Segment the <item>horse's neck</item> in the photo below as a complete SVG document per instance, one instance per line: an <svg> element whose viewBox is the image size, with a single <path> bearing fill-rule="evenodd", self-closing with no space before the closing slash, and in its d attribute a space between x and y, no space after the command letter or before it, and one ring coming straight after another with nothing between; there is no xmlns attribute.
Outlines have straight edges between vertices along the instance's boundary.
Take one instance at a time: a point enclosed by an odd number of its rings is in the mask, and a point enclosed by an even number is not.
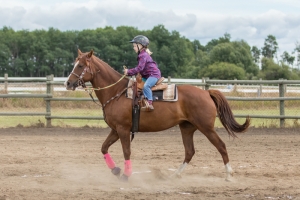
<svg viewBox="0 0 300 200"><path fill-rule="evenodd" d="M91 83L94 89L95 88L99 88L99 90L95 90L95 92L99 100L102 104L109 100L109 99L113 97L123 90L126 86L126 82L128 81L124 80L126 79L120 80L122 77L122 75L106 64L102 61L102 62L99 61L100 65L99 72L96 73Z"/></svg>

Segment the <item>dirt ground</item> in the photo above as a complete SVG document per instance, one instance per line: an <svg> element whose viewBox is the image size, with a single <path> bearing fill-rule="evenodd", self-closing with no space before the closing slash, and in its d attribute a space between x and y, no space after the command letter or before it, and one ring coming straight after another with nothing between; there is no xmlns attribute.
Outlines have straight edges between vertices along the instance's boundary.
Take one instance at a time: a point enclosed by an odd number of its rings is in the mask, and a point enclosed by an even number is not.
<svg viewBox="0 0 300 200"><path fill-rule="evenodd" d="M51 199L151 199L270 199L300 199L300 129L258 129L250 128L248 132L240 135L238 139L229 138L224 129L216 129L220 136L226 144L232 168L235 172L231 182L225 181L225 169L220 155L208 140L200 132L196 132L194 136L196 153L180 178L171 178L170 175L177 169L184 159L184 150L178 126L168 130L156 133L137 133L132 143L132 157L133 173L127 183L121 182L112 174L105 164L101 151L101 146L110 129L90 128L10 128L0 129L0 200L28 199L32 200ZM124 160L119 140L110 149L110 153L118 166L123 170Z"/></svg>

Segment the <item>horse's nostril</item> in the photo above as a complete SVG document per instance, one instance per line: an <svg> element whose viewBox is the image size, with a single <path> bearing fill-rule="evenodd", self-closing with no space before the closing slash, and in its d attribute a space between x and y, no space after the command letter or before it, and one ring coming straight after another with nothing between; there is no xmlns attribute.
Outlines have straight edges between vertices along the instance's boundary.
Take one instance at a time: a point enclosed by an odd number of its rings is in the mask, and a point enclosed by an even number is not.
<svg viewBox="0 0 300 200"><path fill-rule="evenodd" d="M71 85L70 84L70 82L67 82L67 86Z"/></svg>

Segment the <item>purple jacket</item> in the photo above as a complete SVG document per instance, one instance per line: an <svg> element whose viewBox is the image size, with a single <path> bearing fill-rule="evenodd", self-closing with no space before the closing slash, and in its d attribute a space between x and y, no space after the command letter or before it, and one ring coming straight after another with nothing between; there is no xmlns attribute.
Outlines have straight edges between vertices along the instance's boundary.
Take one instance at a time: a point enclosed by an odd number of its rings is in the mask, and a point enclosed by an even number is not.
<svg viewBox="0 0 300 200"><path fill-rule="evenodd" d="M134 75L135 75L139 72L142 76L143 78L154 77L159 79L161 77L161 73L155 61L153 61L152 57L144 50L142 50L138 56L138 64L135 68L129 69L128 68L127 75L131 76Z"/></svg>

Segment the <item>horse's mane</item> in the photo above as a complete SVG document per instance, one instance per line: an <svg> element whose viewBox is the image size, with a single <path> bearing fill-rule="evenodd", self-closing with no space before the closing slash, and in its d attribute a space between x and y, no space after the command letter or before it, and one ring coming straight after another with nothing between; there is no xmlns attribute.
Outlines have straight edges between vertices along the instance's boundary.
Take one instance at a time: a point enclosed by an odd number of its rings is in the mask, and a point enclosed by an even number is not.
<svg viewBox="0 0 300 200"><path fill-rule="evenodd" d="M93 54L92 59L94 59L94 62L96 62L100 63L98 65L95 63L94 63L93 67L94 65L94 69L90 69L95 73L96 73L96 71L102 70L98 67L96 66L100 65L105 65L103 66L107 69L111 69L109 70L115 71L113 72L121 76L122 75L107 63L101 59L94 55Z"/></svg>

